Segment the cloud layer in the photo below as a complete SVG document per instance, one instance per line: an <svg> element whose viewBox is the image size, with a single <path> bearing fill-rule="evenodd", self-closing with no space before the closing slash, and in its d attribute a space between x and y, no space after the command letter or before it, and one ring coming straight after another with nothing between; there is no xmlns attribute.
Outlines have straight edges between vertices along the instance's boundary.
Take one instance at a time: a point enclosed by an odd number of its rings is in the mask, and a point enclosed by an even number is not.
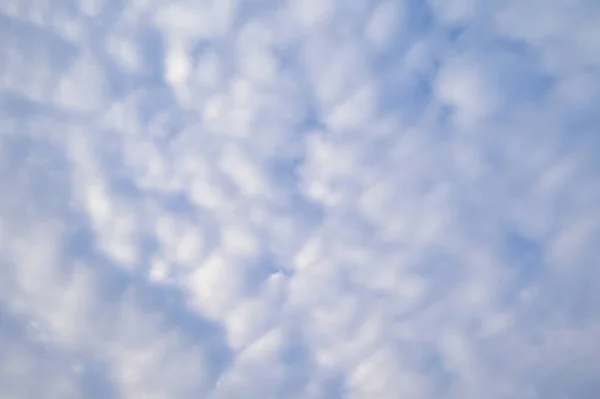
<svg viewBox="0 0 600 399"><path fill-rule="evenodd" d="M600 267L600 137L600 6L593 1L364 0L214 1L86 1L57 3L6 1L0 5L0 201L0 396L14 398L483 398L592 398L600 395Z"/></svg>

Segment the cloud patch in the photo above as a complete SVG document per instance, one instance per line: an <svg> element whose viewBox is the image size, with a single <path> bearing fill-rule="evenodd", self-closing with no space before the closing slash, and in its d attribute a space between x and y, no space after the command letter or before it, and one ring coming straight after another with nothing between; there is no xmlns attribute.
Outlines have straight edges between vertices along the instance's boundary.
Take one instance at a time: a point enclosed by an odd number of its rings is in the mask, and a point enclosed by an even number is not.
<svg viewBox="0 0 600 399"><path fill-rule="evenodd" d="M0 199L0 397L196 398L490 398L597 397L600 371L594 350L600 331L600 276L597 270L600 190L597 83L600 48L595 21L600 9L592 2L371 1L181 2L152 1L120 5L88 0L70 7L39 2L26 9L14 1L0 6L0 181L5 189Z"/></svg>

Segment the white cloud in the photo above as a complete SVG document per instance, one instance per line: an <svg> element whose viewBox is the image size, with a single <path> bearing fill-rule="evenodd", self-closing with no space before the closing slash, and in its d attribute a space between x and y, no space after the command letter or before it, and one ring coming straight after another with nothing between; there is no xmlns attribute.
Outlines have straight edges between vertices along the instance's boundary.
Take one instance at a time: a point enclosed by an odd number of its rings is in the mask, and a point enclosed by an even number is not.
<svg viewBox="0 0 600 399"><path fill-rule="evenodd" d="M452 0L448 1L434 0L430 0L429 3L433 13L439 19L441 23L451 25L459 25L467 22L476 15L478 4L478 0Z"/></svg>
<svg viewBox="0 0 600 399"><path fill-rule="evenodd" d="M105 77L102 69L91 55L82 55L69 70L65 71L64 75L59 82L56 91L56 102L58 106L64 108L68 111L81 112L96 112L102 109L106 102L108 94L108 82Z"/></svg>
<svg viewBox="0 0 600 399"><path fill-rule="evenodd" d="M452 59L444 65L438 75L436 83L436 87L439 99L444 103L451 107L456 120L461 126L466 128L495 112L499 102L496 88L489 84L484 73L481 70L481 66L467 60L456 59Z"/></svg>
<svg viewBox="0 0 600 399"><path fill-rule="evenodd" d="M322 1L312 0L292 0L290 3L291 12L306 29L312 29L325 22L329 19L335 6L335 0L329 0Z"/></svg>
<svg viewBox="0 0 600 399"><path fill-rule="evenodd" d="M597 397L600 368L594 353L600 330L600 275L597 270L600 201L597 126L599 110L597 16L600 10L593 2L363 1L132 1L122 6L100 1L83 1L70 8L41 1L26 8L16 1L0 5L0 181L4 190L0 200L0 397L233 398L481 398Z"/></svg>
<svg viewBox="0 0 600 399"><path fill-rule="evenodd" d="M376 6L367 22L365 31L365 35L370 42L378 49L383 50L393 44L395 34L396 34L400 25L405 23L405 5L403 1L383 1Z"/></svg>

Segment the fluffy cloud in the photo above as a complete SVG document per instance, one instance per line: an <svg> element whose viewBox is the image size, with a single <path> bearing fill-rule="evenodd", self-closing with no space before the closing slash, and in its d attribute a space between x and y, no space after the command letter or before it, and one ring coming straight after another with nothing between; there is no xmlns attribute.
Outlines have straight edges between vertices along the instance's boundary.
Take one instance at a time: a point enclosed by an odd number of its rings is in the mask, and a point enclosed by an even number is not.
<svg viewBox="0 0 600 399"><path fill-rule="evenodd" d="M600 338L600 276L597 265L600 230L600 169L598 165L599 63L598 7L592 2L371 1L305 0L245 2L233 1L137 1L121 4L93 0L71 5L7 2L0 6L0 178L4 188L0 201L0 397L242 398L550 398L599 396L600 365L595 349Z"/></svg>

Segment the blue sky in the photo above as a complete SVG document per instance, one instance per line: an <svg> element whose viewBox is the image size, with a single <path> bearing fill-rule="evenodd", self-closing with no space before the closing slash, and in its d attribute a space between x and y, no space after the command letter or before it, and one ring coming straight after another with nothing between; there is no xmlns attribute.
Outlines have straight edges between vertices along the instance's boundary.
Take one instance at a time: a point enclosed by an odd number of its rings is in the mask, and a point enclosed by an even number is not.
<svg viewBox="0 0 600 399"><path fill-rule="evenodd" d="M600 163L600 3L595 1L371 0L33 1L5 0L0 5L0 319L0 398L209 398L372 399L593 398L600 397Z"/></svg>

